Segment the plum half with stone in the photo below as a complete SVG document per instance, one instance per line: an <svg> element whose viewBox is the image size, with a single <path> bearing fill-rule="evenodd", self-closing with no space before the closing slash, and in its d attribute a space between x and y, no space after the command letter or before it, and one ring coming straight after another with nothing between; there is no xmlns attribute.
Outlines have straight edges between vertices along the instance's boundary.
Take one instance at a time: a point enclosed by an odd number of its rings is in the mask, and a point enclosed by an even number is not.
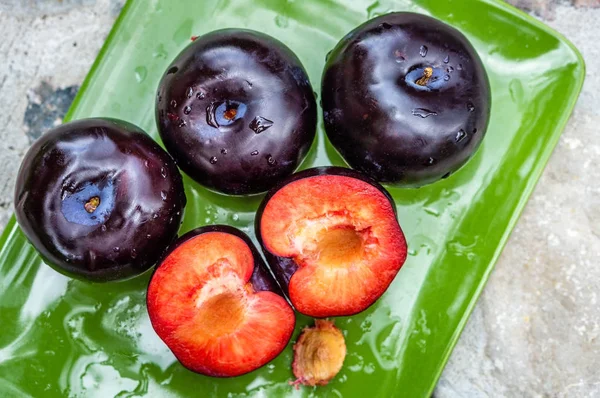
<svg viewBox="0 0 600 398"><path fill-rule="evenodd" d="M66 123L46 133L34 143L25 156L18 173L15 191L15 211L17 220L25 235L49 265L69 276L94 281L118 280L140 274L154 265L177 234L186 202L182 178L172 158L150 137L138 127L121 120L94 118Z"/></svg>
<svg viewBox="0 0 600 398"><path fill-rule="evenodd" d="M354 29L339 42L328 57L322 78L322 101L325 128L328 138L349 165L382 183L418 187L446 177L455 172L471 158L483 140L489 122L491 98L489 81L483 65L477 53L466 37L456 29L428 16L404 12L384 15L373 19Z"/></svg>
<svg viewBox="0 0 600 398"><path fill-rule="evenodd" d="M160 135L167 149L177 161L182 170L194 180L212 190L233 195L255 194L266 191L294 171L305 157L315 136L317 115L315 96L305 70L296 55L280 41L259 32L241 29L223 29L198 37L176 57L161 80L156 101L156 113Z"/></svg>
<svg viewBox="0 0 600 398"><path fill-rule="evenodd" d="M271 268L280 285L285 289L292 304L299 312L312 317L348 316L363 311L376 301L387 289L405 261L407 253L407 245L396 216L394 202L385 189L369 178L353 170L336 167L321 167L302 171L293 175L268 192L257 213L256 233Z"/></svg>
<svg viewBox="0 0 600 398"><path fill-rule="evenodd" d="M248 236L233 227L219 225L199 228L188 233L177 240L153 275L148 288L147 303L150 320L155 331L185 367L195 372L211 376L226 377L239 376L261 367L276 357L288 344L295 326L295 315Z"/></svg>

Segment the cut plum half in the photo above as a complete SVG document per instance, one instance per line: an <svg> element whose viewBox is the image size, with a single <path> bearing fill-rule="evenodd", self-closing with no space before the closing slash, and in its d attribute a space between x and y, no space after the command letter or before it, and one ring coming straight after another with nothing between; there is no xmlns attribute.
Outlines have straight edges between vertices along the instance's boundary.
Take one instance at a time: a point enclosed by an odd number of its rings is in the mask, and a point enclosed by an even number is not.
<svg viewBox="0 0 600 398"><path fill-rule="evenodd" d="M261 367L276 357L288 344L295 326L295 314L279 289L251 241L243 232L229 226L211 226L193 230L178 240L153 275L148 288L147 303L150 320L155 331L171 350L183 366L195 372L210 376L229 377L245 374Z"/></svg>
<svg viewBox="0 0 600 398"><path fill-rule="evenodd" d="M407 253L406 241L397 219L393 200L384 188L369 178L349 169L334 167L321 167L303 171L292 176L267 194L259 210L257 217L256 232L272 270L296 310L306 315L318 318L353 315L364 310L374 303L387 289L405 261Z"/></svg>

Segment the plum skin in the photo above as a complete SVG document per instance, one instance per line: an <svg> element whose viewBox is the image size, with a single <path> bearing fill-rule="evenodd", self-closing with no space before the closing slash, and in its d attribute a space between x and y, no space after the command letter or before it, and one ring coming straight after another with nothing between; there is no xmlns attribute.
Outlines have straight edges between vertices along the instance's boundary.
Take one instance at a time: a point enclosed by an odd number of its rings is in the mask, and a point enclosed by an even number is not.
<svg viewBox="0 0 600 398"><path fill-rule="evenodd" d="M218 192L235 195L257 194L266 191L279 181L295 171L308 152L315 136L317 116L315 96L306 72L297 56L281 42L262 33L241 29L224 29L211 32L197 38L176 57L163 76L158 89L156 101L156 118L161 139L182 170L201 185Z"/></svg>
<svg viewBox="0 0 600 398"><path fill-rule="evenodd" d="M411 13L391 13L373 19L354 29L339 42L328 57L322 80L322 103L325 129L329 140L351 167L368 175L380 182L405 187L419 187L449 176L463 166L475 152L483 140L490 116L491 92L488 78L480 58L466 37L456 29L428 16ZM430 79L418 79L431 74Z"/></svg>
<svg viewBox="0 0 600 398"><path fill-rule="evenodd" d="M64 124L46 133L34 143L27 153L20 167L15 188L15 214L21 229L48 265L67 276L88 281L101 282L124 279L140 274L153 266L177 234L186 202L182 178L172 158L156 142L137 126L124 121L106 118L90 118Z"/></svg>

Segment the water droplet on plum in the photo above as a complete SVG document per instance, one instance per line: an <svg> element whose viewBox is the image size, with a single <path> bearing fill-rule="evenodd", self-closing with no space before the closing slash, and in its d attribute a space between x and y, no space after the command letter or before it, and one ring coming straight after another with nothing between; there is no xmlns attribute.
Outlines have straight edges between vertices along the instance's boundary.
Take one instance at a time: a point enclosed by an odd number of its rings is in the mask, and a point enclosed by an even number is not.
<svg viewBox="0 0 600 398"><path fill-rule="evenodd" d="M190 86L187 90L186 94L188 98L192 98L193 94L193 88L191 87Z"/></svg>
<svg viewBox="0 0 600 398"><path fill-rule="evenodd" d="M192 109L191 106L186 106L184 109L184 113L185 115L189 115L190 114Z"/></svg>
<svg viewBox="0 0 600 398"><path fill-rule="evenodd" d="M228 151L226 148L222 148L220 152L225 155L229 152Z"/></svg>
<svg viewBox="0 0 600 398"><path fill-rule="evenodd" d="M450 79L450 75L446 74L444 76L444 80L447 81L451 80Z"/></svg>
<svg viewBox="0 0 600 398"><path fill-rule="evenodd" d="M421 108L416 108L412 110L412 113L414 116L418 116L422 118L426 118L430 116L437 116L437 113L433 111L427 109Z"/></svg>
<svg viewBox="0 0 600 398"><path fill-rule="evenodd" d="M134 259L137 257L137 251L134 247L134 249L131 249L130 254L131 258Z"/></svg>
<svg viewBox="0 0 600 398"><path fill-rule="evenodd" d="M443 62L445 63L449 63L449 56L448 55L444 58Z"/></svg>
<svg viewBox="0 0 600 398"><path fill-rule="evenodd" d="M161 194L161 197L163 201L166 201L167 197L167 192L163 190L160 194Z"/></svg>
<svg viewBox="0 0 600 398"><path fill-rule="evenodd" d="M104 232L108 231L107 230L107 226L106 225L102 225L101 227L101 231Z"/></svg>
<svg viewBox="0 0 600 398"><path fill-rule="evenodd" d="M466 136L466 132L462 129L460 129L457 133L455 139L456 142L458 143L462 141Z"/></svg>
<svg viewBox="0 0 600 398"><path fill-rule="evenodd" d="M168 71L167 74L173 74L177 72L178 71L178 67L176 66L171 67Z"/></svg>
<svg viewBox="0 0 600 398"><path fill-rule="evenodd" d="M448 66L446 70L448 73L452 73L454 70L455 69L451 66Z"/></svg>
<svg viewBox="0 0 600 398"><path fill-rule="evenodd" d="M167 172L165 168L163 167L161 167L160 172L162 177L165 178L167 177Z"/></svg>
<svg viewBox="0 0 600 398"><path fill-rule="evenodd" d="M181 119L178 124L178 127L181 128L185 126L186 126L186 122L185 121Z"/></svg>
<svg viewBox="0 0 600 398"><path fill-rule="evenodd" d="M385 23L380 23L382 24L378 25L384 29L388 29L392 28L392 24L391 26L389 23L383 22Z"/></svg>
<svg viewBox="0 0 600 398"><path fill-rule="evenodd" d="M457 66L457 70L462 70L463 68L462 64L458 64Z"/></svg>
<svg viewBox="0 0 600 398"><path fill-rule="evenodd" d="M200 91L200 92L197 93L196 96L197 99L200 100L205 98L205 94L204 93Z"/></svg>
<svg viewBox="0 0 600 398"><path fill-rule="evenodd" d="M210 158L210 163L212 164L216 164L218 160L217 157L214 156Z"/></svg>
<svg viewBox="0 0 600 398"><path fill-rule="evenodd" d="M113 251L116 253L120 252L120 248L119 247L115 247L114 246Z"/></svg>
<svg viewBox="0 0 600 398"><path fill-rule="evenodd" d="M170 105L172 106L170 107L176 108L177 106L177 101L175 100L171 100Z"/></svg>
<svg viewBox="0 0 600 398"><path fill-rule="evenodd" d="M267 162L270 166L272 166L276 165L277 162L276 161L270 154L266 156Z"/></svg>
<svg viewBox="0 0 600 398"><path fill-rule="evenodd" d="M467 105L467 110L470 112L474 112L475 108L474 104L472 102L468 102Z"/></svg>
<svg viewBox="0 0 600 398"><path fill-rule="evenodd" d="M270 120L261 116L257 116L250 122L249 127L257 134L259 134L264 131L271 127L273 125L273 121Z"/></svg>
<svg viewBox="0 0 600 398"><path fill-rule="evenodd" d="M427 46L423 45L420 48L419 53L421 57L425 57L427 55L428 51L428 50Z"/></svg>
<svg viewBox="0 0 600 398"><path fill-rule="evenodd" d="M251 156L256 156L260 153L258 152L260 151L256 150L252 152L251 151Z"/></svg>

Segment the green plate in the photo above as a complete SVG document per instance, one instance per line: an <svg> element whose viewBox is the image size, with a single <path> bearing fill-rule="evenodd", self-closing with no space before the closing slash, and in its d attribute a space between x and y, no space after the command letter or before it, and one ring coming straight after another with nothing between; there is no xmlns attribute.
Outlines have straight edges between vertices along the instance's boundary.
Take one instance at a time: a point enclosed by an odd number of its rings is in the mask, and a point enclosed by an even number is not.
<svg viewBox="0 0 600 398"><path fill-rule="evenodd" d="M348 355L341 373L327 387L292 389L291 344L275 361L248 375L231 379L201 377L183 368L153 332L145 309L145 291L150 273L126 282L100 285L71 280L43 265L12 219L0 240L0 396L162 397L173 396L300 396L349 397L378 396L429 397L472 309L572 110L584 78L584 63L577 50L560 35L526 15L500 1L488 0L352 0L175 0L129 0L68 113L67 120L100 115L121 118L137 124L156 137L154 114L155 88L164 69L193 36L224 27L252 28L273 35L291 47L303 62L318 93L325 55L343 35L370 17L396 10L408 10L432 15L456 27L469 37L484 61L491 80L493 103L491 121L487 136L475 157L461 170L448 179L419 190L390 189L397 203L400 221L409 242L410 256L387 293L372 308L358 315L335 320L346 336ZM253 235L254 212L262 198L232 198L210 193L186 178L188 203L182 232L204 224L221 223L234 225ZM320 122L318 138L303 167L343 163L327 142ZM299 315L297 332L312 320Z"/></svg>

